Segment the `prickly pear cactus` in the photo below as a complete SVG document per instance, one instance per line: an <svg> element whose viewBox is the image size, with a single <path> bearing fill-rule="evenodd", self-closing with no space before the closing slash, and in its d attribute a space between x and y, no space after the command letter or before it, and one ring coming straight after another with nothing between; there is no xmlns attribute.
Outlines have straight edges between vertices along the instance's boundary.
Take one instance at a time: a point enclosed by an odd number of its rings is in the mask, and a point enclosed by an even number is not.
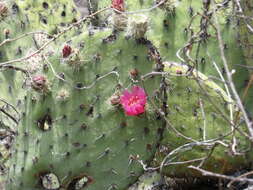
<svg viewBox="0 0 253 190"><path fill-rule="evenodd" d="M239 15L237 18L237 25L240 30L239 31L238 39L238 43L242 47L244 58L246 61L245 63L239 62L237 64L234 68L240 71L242 71L237 75L237 79L241 79L241 83L240 88L244 103L252 116L253 111L252 108L253 103L252 100L253 96L251 92L252 90L252 86L253 78L252 73L253 51L252 45L253 43L253 27L252 29L253 22L251 17L253 13L252 12L252 8L253 6L252 1L245 0L240 2L239 2L236 7L237 11L244 16ZM241 74L248 73L246 76Z"/></svg>
<svg viewBox="0 0 253 190"><path fill-rule="evenodd" d="M143 168L138 162L139 158L149 162L154 156L156 145L160 139L159 133L161 126L156 119L156 114L151 110L138 117L128 117L119 106L119 96L124 89L136 85L142 86L138 81L140 75L153 69L153 61L147 59L149 48L145 42L138 42L134 37L126 40L124 34L113 34L110 29L88 32L86 27L74 28L76 35L67 34L40 52L20 62L17 67L27 70L27 77L23 72L3 71L1 75L2 87L4 91L3 96L15 105L19 104L19 111L22 115L17 131L16 143L10 157L7 189L98 189L125 188L141 174ZM37 35L35 34L32 39L28 37L16 43L10 43L7 47L11 49L18 46L20 50L20 57L28 56L52 39L45 34ZM38 3L34 3L29 6L30 1L23 5L17 5L21 18L25 13L22 6L37 10L44 9L41 14L48 14L47 11L58 14L52 7L62 5L53 2L47 2L48 6ZM29 10L30 25L25 19L25 27L21 33L32 30L34 22L41 26L36 21L36 14ZM7 61L18 57L4 46L5 51L1 61ZM146 94L151 94L158 81L154 80L145 87ZM44 31L52 31L54 25L47 29L42 22L42 27L38 28ZM7 16L5 21L7 26L13 26Z"/></svg>
<svg viewBox="0 0 253 190"><path fill-rule="evenodd" d="M161 151L157 152L158 157L157 165L159 165L166 155L171 151L185 144L195 140L197 141L215 139L229 132L231 128L228 123L236 108L225 106L231 104L226 93L213 83L208 84L202 81L212 81L209 77L201 75L197 78L185 78L189 73L191 67L176 63L164 69L178 76L174 77L169 76L167 82L169 87L167 88L168 100L168 114L167 118L169 122L179 133L173 132L172 128L168 127L164 134L163 146L161 146ZM163 59L173 61L186 63L197 68L206 74L221 78L216 68L219 68L219 72L224 76L224 70L220 55L219 45L216 37L216 32L212 16L206 14L214 8L209 1L166 1L167 3L161 5L146 14L150 20L149 29L147 33L148 37L158 49ZM219 23L221 27L221 34L224 41L224 50L230 69L235 69L234 80L239 92L243 92L245 86L245 82L249 77L247 70L238 68L236 64L246 65L246 60L238 40L238 32L235 21L232 15L232 5L230 1L224 10L217 12ZM238 154L231 158L232 152L222 145L218 145L212 155L205 166L209 170L215 171L221 173L229 172L248 162L243 154ZM166 157L165 162L168 167L164 167L163 171L169 175L175 176L196 175L196 173L186 169L187 164L178 166L173 164ZM182 155L178 162L187 160L196 159L206 155L209 151L197 148L192 148L189 143L189 152L182 151ZM145 10L153 6L152 2L131 1L126 3L129 10L143 10L145 15ZM237 133L228 135L227 141L232 142L235 134L237 141L240 142L239 152L249 149L249 144L245 143L240 143L247 141L241 134ZM200 101L203 103L203 111L201 111ZM207 129L203 133L203 124ZM250 105L249 101L244 105ZM187 138L179 136L182 134ZM206 138L202 135L206 133ZM196 80L201 80L197 83L196 84ZM201 83L201 89L198 83ZM163 1L155 1L158 3ZM171 71L171 67L175 69ZM175 139L175 135L179 137Z"/></svg>
<svg viewBox="0 0 253 190"><path fill-rule="evenodd" d="M240 17L238 17L238 21L237 21L240 28L240 37L239 42L240 44L243 48L245 57L248 62L249 65L251 65L253 59L252 42L253 37L252 36L253 31L252 24L252 18L249 17L252 16L252 9L253 5L251 1L245 0L239 3L237 8L239 12L243 12L242 11L246 14L244 16Z"/></svg>
<svg viewBox="0 0 253 190"><path fill-rule="evenodd" d="M188 169L187 166L192 165L200 166L206 170L221 173L230 173L247 165L247 159L252 157L251 153L247 151L251 146L247 139L238 132L232 133L233 127L228 123L232 114L236 113L237 108L233 100L229 97L225 91L216 84L210 78L195 70L190 75L188 66L173 62L165 62L165 70L170 74L168 77L168 86L166 89L168 93L168 113L166 117L167 121L167 126L165 131L163 140L154 160L153 164L157 166L163 172L169 176L185 178L193 176L199 176L196 171ZM240 142L240 144L234 147L235 142ZM244 126L241 126L243 131L245 130Z"/></svg>
<svg viewBox="0 0 253 190"><path fill-rule="evenodd" d="M5 165L8 169L5 178L7 189L65 189L69 190L88 189L125 189L137 179L148 165L169 176L186 177L199 176L199 173L192 172L186 167L190 164L174 164L191 160L210 170L222 173L235 171L239 165L245 166L248 162L242 154L231 156L234 152L234 137L241 142L236 147L240 154L250 148L247 141L231 128L229 122L238 109L229 93L209 78L208 74L220 76L210 62L216 62L221 71L221 57L215 56L218 52L216 39L211 37L216 33L202 14L192 16L208 6L203 2L177 1L155 1L160 5L150 11L144 10L154 5L153 1L121 1L98 1L98 8L113 6L114 10L108 9L99 15L99 23L105 23L108 27L99 28L91 27L90 23L94 23L93 16L77 21L80 15L72 1L57 1L53 0L42 2L31 0L5 2L0 4L0 68L1 102L3 106L1 114L1 125L10 129L15 140L15 145L10 149L5 150ZM129 116L122 106L122 94L127 94L125 89L133 89L137 86L142 89L147 96L146 103L139 112L146 111L138 116ZM235 41L228 39L236 34L235 29L226 23L224 18L229 12L224 11L218 16L222 26L222 31L229 49L226 53L231 66L240 59L243 51L239 51ZM202 33L200 43L190 44L189 40L200 28ZM144 9L141 15L119 13L126 11L135 11ZM247 131L242 124L241 131ZM188 26L190 18L193 26ZM183 46L182 51L178 53L178 49ZM190 57L194 57L195 63Z"/></svg>

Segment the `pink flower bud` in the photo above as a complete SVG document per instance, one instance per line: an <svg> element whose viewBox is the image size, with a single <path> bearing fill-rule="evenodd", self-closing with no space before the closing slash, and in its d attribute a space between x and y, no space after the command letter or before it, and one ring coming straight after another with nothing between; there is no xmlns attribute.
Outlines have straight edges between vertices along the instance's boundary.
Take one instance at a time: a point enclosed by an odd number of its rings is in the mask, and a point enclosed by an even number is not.
<svg viewBox="0 0 253 190"><path fill-rule="evenodd" d="M37 91L45 91L47 88L47 78L46 80L45 76L41 75L36 75L38 76L34 76L32 79L32 88Z"/></svg>
<svg viewBox="0 0 253 190"><path fill-rule="evenodd" d="M8 9L6 5L2 2L0 2L0 20L5 17L6 17L8 13Z"/></svg>

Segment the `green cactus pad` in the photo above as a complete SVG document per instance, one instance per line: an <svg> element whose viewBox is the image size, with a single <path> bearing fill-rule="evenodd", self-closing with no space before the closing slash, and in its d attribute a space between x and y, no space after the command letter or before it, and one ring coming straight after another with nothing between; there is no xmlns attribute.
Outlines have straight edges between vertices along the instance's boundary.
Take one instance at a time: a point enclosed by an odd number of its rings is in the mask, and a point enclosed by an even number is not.
<svg viewBox="0 0 253 190"><path fill-rule="evenodd" d="M35 74L31 71L31 77L41 74L47 78L48 92L32 90L29 80L25 86L27 91L26 98L21 100L24 108L20 109L24 112L18 131L18 135L10 163L9 182L8 189L54 189L59 186L66 189L72 189L72 186L83 184L86 189L103 189L113 187L124 188L135 180L142 172L142 167L137 161L141 159L150 162L154 156L156 145L160 139L158 134L160 125L154 112L148 113L138 117L130 117L125 115L123 110L118 106L112 106L110 100L117 91L121 92L134 84L129 71L136 69L140 75L152 70L153 64L147 59L148 49L146 45L139 44L133 39L125 39L124 35L118 35L116 40L108 43L104 40L111 34L111 30L99 31L94 31L94 35L90 36L85 32L71 40L71 46L79 49L80 61L75 68L68 64L68 58L63 59L61 53L65 37L53 46L44 51L44 60L41 65L47 64L48 70L39 67ZM58 101L63 88L68 94L69 98L65 101ZM151 94L158 81L154 79L146 89ZM59 79L58 73L64 74L65 82ZM85 176L89 179L86 183L82 181ZM21 67L26 68L25 62L21 62ZM81 42L85 45L83 49L79 47ZM3 80L9 80L3 76ZM21 78L21 74L16 77Z"/></svg>
<svg viewBox="0 0 253 190"><path fill-rule="evenodd" d="M225 91L218 86L209 78L201 73L194 70L190 74L188 66L173 62L165 62L165 71L168 72L168 108L169 112L167 116L167 127L164 133L164 138L161 147L167 148L160 148L154 163L159 163L160 169L166 175L175 177L190 177L194 176L198 177L199 173L188 168L189 165L198 165L203 161L202 166L207 170L220 173L228 173L233 172L248 164L248 159L253 155L249 152L250 148L250 142L237 131L234 132L237 142L236 150L242 155L232 155L231 146L233 135L229 121L229 113L230 107L234 117L237 110L233 100L227 95ZM246 131L245 125L239 125L240 131ZM187 161L195 160L205 158L205 161L202 160L187 163ZM219 139L224 139L225 144L220 143ZM176 162L183 163L177 165ZM160 163L163 163L161 167Z"/></svg>

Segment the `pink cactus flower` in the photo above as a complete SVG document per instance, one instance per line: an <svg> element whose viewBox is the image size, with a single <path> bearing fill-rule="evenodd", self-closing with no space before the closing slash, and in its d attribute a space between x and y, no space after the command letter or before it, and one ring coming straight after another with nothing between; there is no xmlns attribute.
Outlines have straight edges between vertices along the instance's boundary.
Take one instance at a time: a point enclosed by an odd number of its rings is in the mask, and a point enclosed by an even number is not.
<svg viewBox="0 0 253 190"><path fill-rule="evenodd" d="M130 92L127 90L124 91L120 98L120 102L123 107L126 114L126 115L133 116L141 114L145 112L145 107L147 99L147 96L143 88L142 88L138 86L133 86L131 92Z"/></svg>
<svg viewBox="0 0 253 190"><path fill-rule="evenodd" d="M124 0L112 0L112 8L117 9L119 11L123 12L124 10Z"/></svg>
<svg viewBox="0 0 253 190"><path fill-rule="evenodd" d="M72 50L71 46L67 45L65 45L62 50L62 52L63 58L67 58L72 52Z"/></svg>

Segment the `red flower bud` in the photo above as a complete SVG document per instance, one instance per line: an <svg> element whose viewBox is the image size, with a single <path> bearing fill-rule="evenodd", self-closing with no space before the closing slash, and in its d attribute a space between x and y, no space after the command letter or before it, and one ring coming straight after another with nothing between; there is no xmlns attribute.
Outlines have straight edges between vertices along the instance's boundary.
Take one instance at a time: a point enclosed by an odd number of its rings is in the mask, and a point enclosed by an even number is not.
<svg viewBox="0 0 253 190"><path fill-rule="evenodd" d="M72 50L71 46L67 45L65 45L62 50L62 54L63 58L67 58L72 52Z"/></svg>
<svg viewBox="0 0 253 190"><path fill-rule="evenodd" d="M112 8L117 9L119 11L123 12L124 10L124 0L112 0Z"/></svg>

